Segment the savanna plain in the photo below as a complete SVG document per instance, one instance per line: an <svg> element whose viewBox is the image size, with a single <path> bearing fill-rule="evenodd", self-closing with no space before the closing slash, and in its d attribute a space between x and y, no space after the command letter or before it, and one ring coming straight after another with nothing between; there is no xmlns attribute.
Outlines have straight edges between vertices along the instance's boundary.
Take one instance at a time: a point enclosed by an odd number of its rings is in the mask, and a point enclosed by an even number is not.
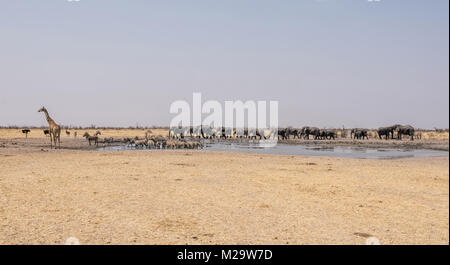
<svg viewBox="0 0 450 265"><path fill-rule="evenodd" d="M0 244L64 244L69 237L75 237L83 244L365 244L366 238L375 237L383 244L449 244L449 157L386 159L359 159L332 157L314 157L223 152L200 150L161 150L101 151L91 148L83 137L61 136L61 149L49 149L49 139L39 130L32 130L27 138L17 129L0 129ZM102 136L124 137L144 134L144 130L104 130ZM422 142L436 141L448 146L448 133L432 139L425 136ZM166 134L164 130L152 130L156 134Z"/></svg>

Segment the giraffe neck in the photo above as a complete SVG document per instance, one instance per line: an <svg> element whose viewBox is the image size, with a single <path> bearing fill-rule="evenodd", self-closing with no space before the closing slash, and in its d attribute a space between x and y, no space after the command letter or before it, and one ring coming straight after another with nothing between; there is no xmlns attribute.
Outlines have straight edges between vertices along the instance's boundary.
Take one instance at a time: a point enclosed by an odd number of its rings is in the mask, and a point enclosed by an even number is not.
<svg viewBox="0 0 450 265"><path fill-rule="evenodd" d="M46 116L47 122L48 120L49 125L56 125L56 124L53 120L53 118L52 120L48 112L48 111L45 110L44 112Z"/></svg>

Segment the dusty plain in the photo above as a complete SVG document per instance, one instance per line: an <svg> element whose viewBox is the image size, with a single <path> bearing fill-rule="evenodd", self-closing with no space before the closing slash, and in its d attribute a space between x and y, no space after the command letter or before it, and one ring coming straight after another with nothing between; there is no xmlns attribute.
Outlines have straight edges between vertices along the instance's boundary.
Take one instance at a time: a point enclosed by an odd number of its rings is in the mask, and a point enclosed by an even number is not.
<svg viewBox="0 0 450 265"><path fill-rule="evenodd" d="M63 149L53 150L48 149L48 138L42 135L42 131L32 130L27 139L17 130L0 130L0 244L64 244L68 237L77 237L81 244L365 244L366 238L373 236L378 238L382 244L449 244L449 157L393 159L388 160L268 155L190 150L97 151L90 149L79 133L78 139L64 135L61 137ZM102 135L119 137L141 135L143 131L124 130L118 133L106 131ZM434 139L448 142L448 133L445 139Z"/></svg>

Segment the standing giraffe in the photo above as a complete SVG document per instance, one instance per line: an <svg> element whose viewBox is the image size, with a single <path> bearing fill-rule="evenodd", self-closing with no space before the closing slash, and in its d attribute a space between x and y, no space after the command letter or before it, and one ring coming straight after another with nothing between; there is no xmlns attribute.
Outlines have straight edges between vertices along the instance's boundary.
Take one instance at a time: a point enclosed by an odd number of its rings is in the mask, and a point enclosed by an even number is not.
<svg viewBox="0 0 450 265"><path fill-rule="evenodd" d="M56 142L58 139L59 148L60 146L60 137L61 129L59 125L50 117L46 108L44 107L42 107L42 108L37 111L40 112L44 112L46 116L47 121L49 125L49 131L51 143L51 149L52 147L52 141L55 145L55 149L56 147Z"/></svg>

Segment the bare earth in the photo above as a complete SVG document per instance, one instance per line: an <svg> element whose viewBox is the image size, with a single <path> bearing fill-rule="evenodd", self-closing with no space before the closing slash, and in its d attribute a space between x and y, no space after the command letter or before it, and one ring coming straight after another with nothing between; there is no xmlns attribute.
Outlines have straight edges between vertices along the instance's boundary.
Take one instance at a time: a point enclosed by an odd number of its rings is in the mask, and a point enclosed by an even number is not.
<svg viewBox="0 0 450 265"><path fill-rule="evenodd" d="M31 147L27 148L24 140L12 140L8 138L0 149L0 244L64 244L68 237L77 237L81 244L364 244L367 237L375 236L384 244L449 244L449 157L380 160L269 155L183 150L176 151L158 150L107 152L80 150L50 150L40 146L41 141L28 140ZM76 141L62 138L64 143Z"/></svg>

